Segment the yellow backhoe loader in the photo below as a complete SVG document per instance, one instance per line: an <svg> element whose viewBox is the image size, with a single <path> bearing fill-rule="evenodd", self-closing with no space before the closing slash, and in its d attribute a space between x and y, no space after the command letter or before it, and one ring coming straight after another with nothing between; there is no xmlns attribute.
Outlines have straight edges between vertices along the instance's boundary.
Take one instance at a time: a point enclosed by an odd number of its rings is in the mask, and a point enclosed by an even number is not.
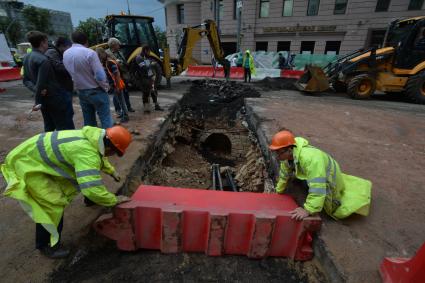
<svg viewBox="0 0 425 283"><path fill-rule="evenodd" d="M425 104L425 16L396 20L390 23L385 36L382 48L372 48L365 50L359 50L344 56L329 64L324 68L312 66L306 66L306 72L295 85L302 91L314 93L325 91L331 87L338 92L346 92L354 99L367 99L377 90L388 93L395 92L403 92L412 102Z"/></svg>
<svg viewBox="0 0 425 283"><path fill-rule="evenodd" d="M150 57L158 62L156 73L161 75L156 76L157 80L156 84L159 84L163 76L167 79L168 85L172 75L178 75L187 68L189 64L193 63L192 52L196 44L202 37L206 36L209 42L216 60L225 67L230 68L230 64L225 59L224 52L221 46L220 38L217 27L214 21L210 20L206 20L203 24L197 26L184 28L182 38L178 50L178 58L170 58L169 49L165 47L161 55L159 49L157 40L152 23L154 19L150 17L130 15L110 15L105 18L106 33L105 38L115 37L121 41L121 52L126 59L130 70L131 79L130 83L137 86L138 78L137 66L134 59L141 53L142 46L146 45L150 47ZM93 49L99 47L107 48L107 44L103 43L92 47Z"/></svg>

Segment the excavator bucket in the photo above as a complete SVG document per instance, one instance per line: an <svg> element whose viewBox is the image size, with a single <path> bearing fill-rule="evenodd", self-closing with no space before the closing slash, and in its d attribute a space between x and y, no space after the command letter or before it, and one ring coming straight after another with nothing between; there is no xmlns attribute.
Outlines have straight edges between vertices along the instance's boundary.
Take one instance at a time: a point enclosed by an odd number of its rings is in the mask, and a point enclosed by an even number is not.
<svg viewBox="0 0 425 283"><path fill-rule="evenodd" d="M308 65L305 68L305 73L301 77L294 85L301 91L308 92L321 92L326 91L329 87L329 79L321 67Z"/></svg>

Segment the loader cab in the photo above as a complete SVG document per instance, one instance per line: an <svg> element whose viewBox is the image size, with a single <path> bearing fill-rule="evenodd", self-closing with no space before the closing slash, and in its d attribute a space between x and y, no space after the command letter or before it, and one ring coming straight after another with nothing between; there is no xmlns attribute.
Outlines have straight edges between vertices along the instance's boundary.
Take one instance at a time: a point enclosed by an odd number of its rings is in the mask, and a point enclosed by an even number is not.
<svg viewBox="0 0 425 283"><path fill-rule="evenodd" d="M425 61L425 17L419 17L405 20L400 20L393 22L390 26L385 44L385 46L391 46L396 48L394 68L411 70L421 63Z"/></svg>
<svg viewBox="0 0 425 283"><path fill-rule="evenodd" d="M120 40L121 44L121 51L125 58L128 58L135 49L143 45L148 45L152 51L159 56L159 51L158 44L154 29L152 24L154 19L150 17L127 15L110 15L105 18L107 38L114 37Z"/></svg>

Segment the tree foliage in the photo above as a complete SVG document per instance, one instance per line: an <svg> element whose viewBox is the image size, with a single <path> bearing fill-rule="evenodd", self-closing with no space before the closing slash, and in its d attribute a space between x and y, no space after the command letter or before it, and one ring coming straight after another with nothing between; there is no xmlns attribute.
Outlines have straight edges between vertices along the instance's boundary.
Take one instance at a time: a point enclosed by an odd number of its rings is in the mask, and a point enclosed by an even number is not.
<svg viewBox="0 0 425 283"><path fill-rule="evenodd" d="M27 26L29 30L37 30L45 33L51 35L53 34L53 30L51 29L50 22L50 14L48 10L46 9L36 7L29 5L22 10L22 13L27 22Z"/></svg>
<svg viewBox="0 0 425 283"><path fill-rule="evenodd" d="M6 36L9 44L15 47L19 40L21 35L22 27L20 23L16 20L13 20L9 18L3 18L3 16L0 20L0 28Z"/></svg>
<svg viewBox="0 0 425 283"><path fill-rule="evenodd" d="M102 35L104 34L105 28L104 24L103 19L88 18L88 19L84 21L80 21L78 26L77 26L76 30L80 31L86 34L88 38L89 44L91 46L101 43L102 43Z"/></svg>
<svg viewBox="0 0 425 283"><path fill-rule="evenodd" d="M164 49L167 45L167 41L166 32L161 29L161 27L157 26L155 26L154 29L158 42L159 49L160 48Z"/></svg>

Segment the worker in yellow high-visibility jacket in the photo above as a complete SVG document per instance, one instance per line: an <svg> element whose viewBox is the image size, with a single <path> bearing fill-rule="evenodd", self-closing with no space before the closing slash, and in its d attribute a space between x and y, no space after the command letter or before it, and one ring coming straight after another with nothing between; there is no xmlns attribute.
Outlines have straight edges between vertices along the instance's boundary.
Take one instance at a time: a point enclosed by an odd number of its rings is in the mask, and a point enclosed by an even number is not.
<svg viewBox="0 0 425 283"><path fill-rule="evenodd" d="M4 195L18 200L22 207L36 224L36 247L45 255L52 258L62 258L68 255L69 251L59 246L60 235L62 230L64 209L79 192L92 201L100 205L110 207L129 199L124 196L116 196L108 191L104 185L100 173L102 171L112 176L117 182L121 179L106 157L116 155L122 156L131 141L131 134L124 128L120 126L115 126L106 130L94 127L87 126L79 130L66 130L43 133L35 136L23 142L10 152L1 166L1 170L6 181L7 185Z"/></svg>
<svg viewBox="0 0 425 283"><path fill-rule="evenodd" d="M367 216L369 212L371 197L371 192L372 182L358 177L347 175L341 172L338 163L328 154L310 145L307 140L301 137L296 137L289 131L280 131L273 136L271 145L268 147L276 153L280 164L279 180L275 188L277 193L283 193L286 187L288 180L293 177L307 182L309 189L307 197L303 207L299 207L291 212L293 218L300 220L312 214L325 210L327 214L336 219L342 219L354 213Z"/></svg>

